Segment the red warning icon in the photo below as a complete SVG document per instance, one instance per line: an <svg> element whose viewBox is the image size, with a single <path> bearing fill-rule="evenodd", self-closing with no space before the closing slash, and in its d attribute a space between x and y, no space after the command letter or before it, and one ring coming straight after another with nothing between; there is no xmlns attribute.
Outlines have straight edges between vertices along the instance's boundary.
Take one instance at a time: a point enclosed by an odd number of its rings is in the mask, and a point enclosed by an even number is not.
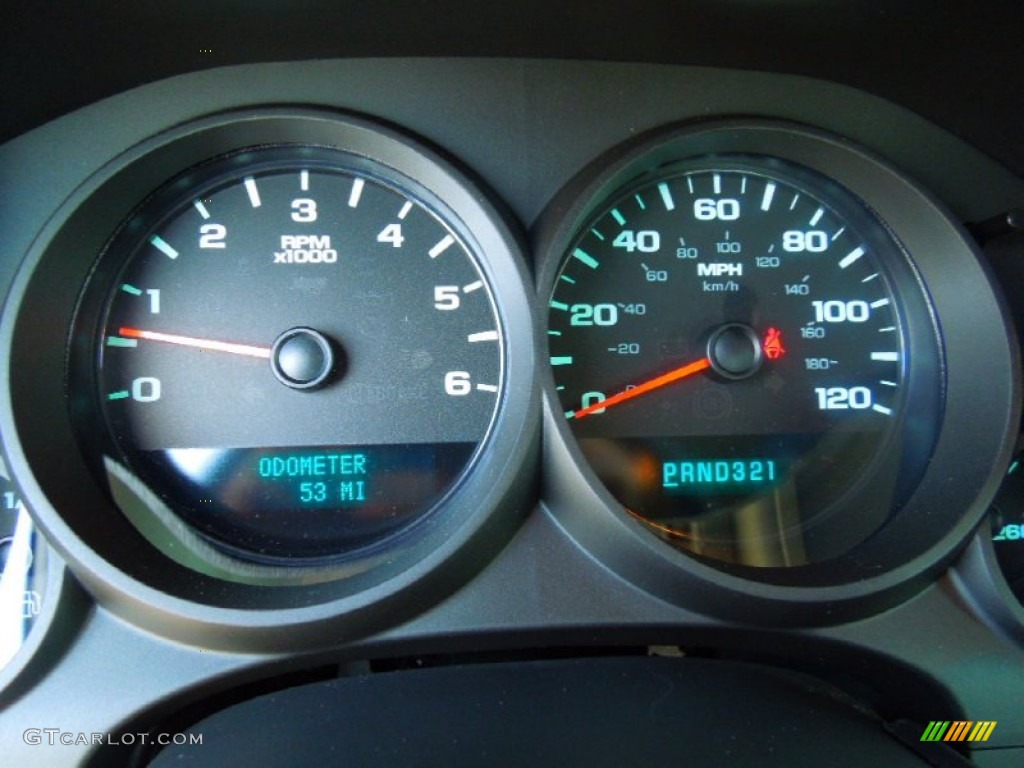
<svg viewBox="0 0 1024 768"><path fill-rule="evenodd" d="M771 327L766 332L762 346L765 354L770 360L774 360L783 356L786 352L782 342L782 334L778 329Z"/></svg>

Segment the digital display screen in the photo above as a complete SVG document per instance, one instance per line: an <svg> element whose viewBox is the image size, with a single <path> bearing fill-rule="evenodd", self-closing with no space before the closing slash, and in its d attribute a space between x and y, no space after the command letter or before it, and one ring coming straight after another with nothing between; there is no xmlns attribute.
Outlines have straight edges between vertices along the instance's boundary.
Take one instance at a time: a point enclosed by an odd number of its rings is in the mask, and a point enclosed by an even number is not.
<svg viewBox="0 0 1024 768"><path fill-rule="evenodd" d="M256 455L257 474L264 480L289 484L299 504L313 506L333 506L346 507L360 504L367 500L371 471L369 455L363 451L349 453L283 454Z"/></svg>
<svg viewBox="0 0 1024 768"><path fill-rule="evenodd" d="M150 478L149 489L174 505L173 509L207 537L259 554L264 551L287 557L321 557L372 542L411 523L443 498L465 467L477 445L471 442L433 443L414 444L237 448L177 448L133 453L130 461L137 476Z"/></svg>
<svg viewBox="0 0 1024 768"><path fill-rule="evenodd" d="M872 449L872 434L848 431L835 434L801 433L778 435L583 438L579 442L583 454L613 495L632 512L658 524L681 525L683 521L701 519L759 505L769 508L781 503L801 507L806 504L822 510L844 493L848 483L844 473L835 471L836 446L841 440L843 452L867 455Z"/></svg>
<svg viewBox="0 0 1024 768"><path fill-rule="evenodd" d="M662 487L668 492L686 492L696 490L702 492L713 492L720 489L730 492L736 492L746 488L759 488L772 483L778 478L778 463L772 459L759 458L757 459L689 459L666 461L662 463Z"/></svg>

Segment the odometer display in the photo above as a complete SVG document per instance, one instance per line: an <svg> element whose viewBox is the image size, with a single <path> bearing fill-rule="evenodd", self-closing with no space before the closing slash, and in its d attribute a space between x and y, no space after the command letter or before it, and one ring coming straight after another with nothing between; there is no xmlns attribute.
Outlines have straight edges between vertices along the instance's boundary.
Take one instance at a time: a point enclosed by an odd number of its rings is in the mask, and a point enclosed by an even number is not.
<svg viewBox="0 0 1024 768"><path fill-rule="evenodd" d="M902 435L911 349L904 327L907 309L927 317L927 305L899 243L856 197L813 171L775 158L735 155L674 165L639 179L600 203L569 245L550 296L548 340L558 399L584 458L615 498L631 513L679 546L717 560L760 566L797 565L831 557L872 533L907 492L908 478L920 474L920 452L904 456Z"/></svg>

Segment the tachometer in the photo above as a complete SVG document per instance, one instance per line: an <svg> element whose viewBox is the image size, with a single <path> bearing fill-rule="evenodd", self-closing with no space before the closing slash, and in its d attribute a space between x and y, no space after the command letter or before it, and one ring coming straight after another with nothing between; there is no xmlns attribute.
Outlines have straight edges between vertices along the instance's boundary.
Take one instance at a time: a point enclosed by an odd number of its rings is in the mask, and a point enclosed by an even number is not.
<svg viewBox="0 0 1024 768"><path fill-rule="evenodd" d="M456 588L507 541L527 506L539 428L533 317L518 240L483 188L434 149L405 134L361 117L320 110L281 107L226 112L171 128L111 160L61 206L27 259L5 310L10 385L4 443L23 498L37 512L40 528L90 591L119 614L191 641L252 648L338 641L398 620Z"/></svg>
<svg viewBox="0 0 1024 768"><path fill-rule="evenodd" d="M284 146L240 152L189 171L188 179L173 182L138 210L109 245L83 305L79 327L87 335L89 319L99 314L95 358L74 360L78 380L94 386L99 424L82 418L83 441L109 435L100 450L113 491L128 515L135 506L167 507L216 545L250 557L287 561L334 556L375 543L423 516L453 487L486 436L503 388L503 331L487 279L465 239L415 187L380 168L329 149Z"/></svg>

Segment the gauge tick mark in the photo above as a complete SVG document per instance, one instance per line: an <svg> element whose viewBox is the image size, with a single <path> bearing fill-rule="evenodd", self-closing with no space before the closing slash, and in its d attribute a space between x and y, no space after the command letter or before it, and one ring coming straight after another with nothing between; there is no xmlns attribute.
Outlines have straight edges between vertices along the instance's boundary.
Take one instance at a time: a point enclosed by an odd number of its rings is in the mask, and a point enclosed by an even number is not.
<svg viewBox="0 0 1024 768"><path fill-rule="evenodd" d="M250 203L253 208L257 208L261 206L261 198L255 180L251 175L244 178L244 184Z"/></svg>
<svg viewBox="0 0 1024 768"><path fill-rule="evenodd" d="M169 244L157 235L153 235L150 240L151 244L170 258L175 260L178 256L179 252Z"/></svg>
<svg viewBox="0 0 1024 768"><path fill-rule="evenodd" d="M866 251L861 247L857 247L850 252L839 261L838 265L841 269L845 269L862 257Z"/></svg>
<svg viewBox="0 0 1024 768"><path fill-rule="evenodd" d="M596 269L599 265L599 262L581 249L577 248L573 254L576 259L592 269Z"/></svg>
<svg viewBox="0 0 1024 768"><path fill-rule="evenodd" d="M450 247L454 242L454 238L449 234L431 248L428 253L431 259L435 259Z"/></svg>
<svg viewBox="0 0 1024 768"><path fill-rule="evenodd" d="M359 204L364 187L364 183L363 179L357 177L353 179L353 181L347 205L351 208L357 208Z"/></svg>
<svg viewBox="0 0 1024 768"><path fill-rule="evenodd" d="M658 185L659 192L666 211L670 211L674 210L675 206L674 200L671 194L671 192L667 184L663 182Z"/></svg>

